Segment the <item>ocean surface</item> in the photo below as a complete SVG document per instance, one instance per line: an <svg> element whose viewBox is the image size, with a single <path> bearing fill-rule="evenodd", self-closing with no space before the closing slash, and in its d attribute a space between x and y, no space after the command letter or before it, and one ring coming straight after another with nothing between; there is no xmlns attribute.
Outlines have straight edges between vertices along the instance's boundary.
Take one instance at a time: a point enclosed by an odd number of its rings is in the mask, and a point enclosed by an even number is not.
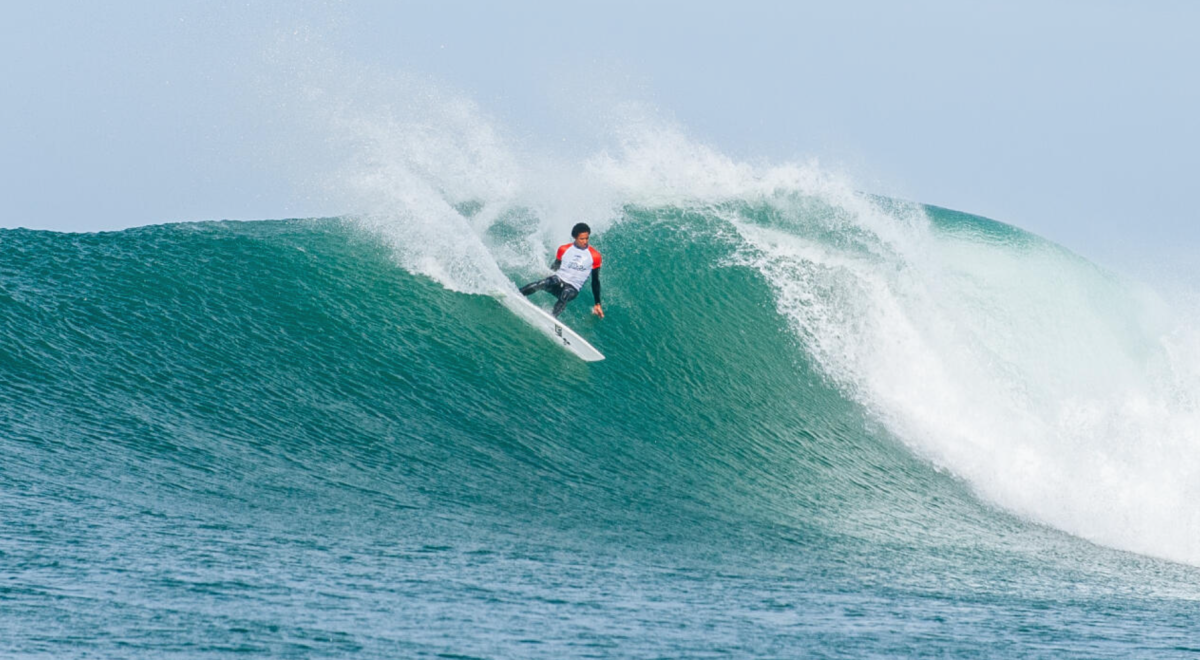
<svg viewBox="0 0 1200 660"><path fill-rule="evenodd" d="M363 658L1168 658L1200 655L1200 340L1178 304L1029 233L980 217L846 191L771 184L756 191L620 200L594 221L593 244L604 254L604 320L593 318L588 287L561 317L608 357L584 364L506 311L490 294L541 277L572 219L533 207L458 199L426 223L421 215L169 224L87 234L0 230L0 658Z"/></svg>

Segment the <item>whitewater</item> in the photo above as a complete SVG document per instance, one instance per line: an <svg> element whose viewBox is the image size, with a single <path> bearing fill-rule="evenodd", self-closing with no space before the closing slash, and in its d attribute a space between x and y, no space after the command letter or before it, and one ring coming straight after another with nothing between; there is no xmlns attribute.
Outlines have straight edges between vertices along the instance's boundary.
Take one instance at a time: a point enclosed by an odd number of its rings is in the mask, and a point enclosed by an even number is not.
<svg viewBox="0 0 1200 660"><path fill-rule="evenodd" d="M574 162L519 147L472 102L421 83L324 74L275 93L307 108L305 126L321 135L321 190L349 210L337 218L167 224L88 234L0 230L0 654L35 657L1021 657L1183 657L1199 650L1192 631L1200 574L1200 418L1200 328L1186 305L1018 228L964 213L869 194L818 163L750 164L725 155L637 107L613 114L604 145ZM587 365L551 344L488 295L546 274L549 250L582 220L605 258L605 320L589 316L586 290L563 317L609 358Z"/></svg>

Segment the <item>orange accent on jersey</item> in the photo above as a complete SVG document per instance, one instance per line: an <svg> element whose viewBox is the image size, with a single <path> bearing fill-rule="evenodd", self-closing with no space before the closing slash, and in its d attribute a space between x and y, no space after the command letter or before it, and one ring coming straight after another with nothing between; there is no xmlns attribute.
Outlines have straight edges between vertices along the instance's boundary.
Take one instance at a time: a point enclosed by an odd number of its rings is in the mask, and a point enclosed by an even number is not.
<svg viewBox="0 0 1200 660"><path fill-rule="evenodd" d="M588 249L593 260L592 270L600 268L602 259L600 252L593 247L589 245ZM561 261L566 250L573 246L574 242L562 245L558 248L555 259Z"/></svg>

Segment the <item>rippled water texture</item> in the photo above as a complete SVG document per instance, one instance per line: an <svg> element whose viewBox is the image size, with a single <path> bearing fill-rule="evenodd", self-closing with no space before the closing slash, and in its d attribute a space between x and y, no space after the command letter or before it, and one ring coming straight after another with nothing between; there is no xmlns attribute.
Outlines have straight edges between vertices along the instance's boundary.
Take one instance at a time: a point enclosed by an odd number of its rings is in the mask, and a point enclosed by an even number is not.
<svg viewBox="0 0 1200 660"><path fill-rule="evenodd" d="M593 239L604 255L605 320L591 318L588 290L562 316L609 358L586 365L475 290L498 282L454 278L471 263L428 262L376 219L177 224L92 235L0 230L0 655L55 657L848 657L1184 657L1194 652L1200 530L1195 515L1194 341L1157 297L1037 238L979 218L859 196L840 200L783 193L717 203L625 206ZM526 208L495 215L471 238L509 286L545 273L546 239ZM460 207L468 227L478 209Z"/></svg>

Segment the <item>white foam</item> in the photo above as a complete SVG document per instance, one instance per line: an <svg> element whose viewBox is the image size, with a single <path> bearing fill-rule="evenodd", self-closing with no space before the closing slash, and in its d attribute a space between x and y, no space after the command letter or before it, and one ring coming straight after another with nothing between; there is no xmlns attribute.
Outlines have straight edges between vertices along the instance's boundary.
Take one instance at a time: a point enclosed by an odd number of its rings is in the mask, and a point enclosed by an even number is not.
<svg viewBox="0 0 1200 660"><path fill-rule="evenodd" d="M481 293L512 287L483 242L485 232L503 210L511 206L523 185L523 169L511 145L473 101L428 79L378 70L343 59L300 35L287 35L271 55L276 70L269 93L276 99L279 119L289 127L295 156L304 162L298 178L340 214L347 214L390 244L399 263L408 270L428 276L454 291Z"/></svg>
<svg viewBox="0 0 1200 660"><path fill-rule="evenodd" d="M1043 242L1013 238L1001 241L982 232L941 233L918 208L879 204L857 193L850 181L812 162L760 167L738 162L688 138L684 131L633 105L614 113L608 149L576 161L554 158L514 145L475 104L430 82L347 67L307 52L294 85L281 96L310 114L337 174L323 178L330 195L393 245L401 265L459 291L483 292L510 285L500 267L545 265L545 251L581 219L601 230L621 214L622 205L702 207L727 217L749 246L740 261L759 270L772 285L780 310L822 370L918 453L965 479L985 498L1022 515L1105 545L1200 565L1200 468L1200 325L1165 306L1156 296ZM488 227L515 209L523 209L537 226L526 244L491 253L483 240ZM740 207L772 209L770 224L744 217ZM478 206L475 214L458 211L467 201Z"/></svg>
<svg viewBox="0 0 1200 660"><path fill-rule="evenodd" d="M859 208L847 211L877 244L873 250L806 239L794 234L739 221L738 226L753 248L743 258L772 281L778 304L823 370L919 453L970 482L983 497L1024 516L1104 545L1200 565L1200 510L1190 505L1200 494L1200 336L1148 290L1115 277L1054 246L1031 239L999 241L977 233L945 234L924 223L898 217L893 224L910 235L903 242L871 232L891 212Z"/></svg>

